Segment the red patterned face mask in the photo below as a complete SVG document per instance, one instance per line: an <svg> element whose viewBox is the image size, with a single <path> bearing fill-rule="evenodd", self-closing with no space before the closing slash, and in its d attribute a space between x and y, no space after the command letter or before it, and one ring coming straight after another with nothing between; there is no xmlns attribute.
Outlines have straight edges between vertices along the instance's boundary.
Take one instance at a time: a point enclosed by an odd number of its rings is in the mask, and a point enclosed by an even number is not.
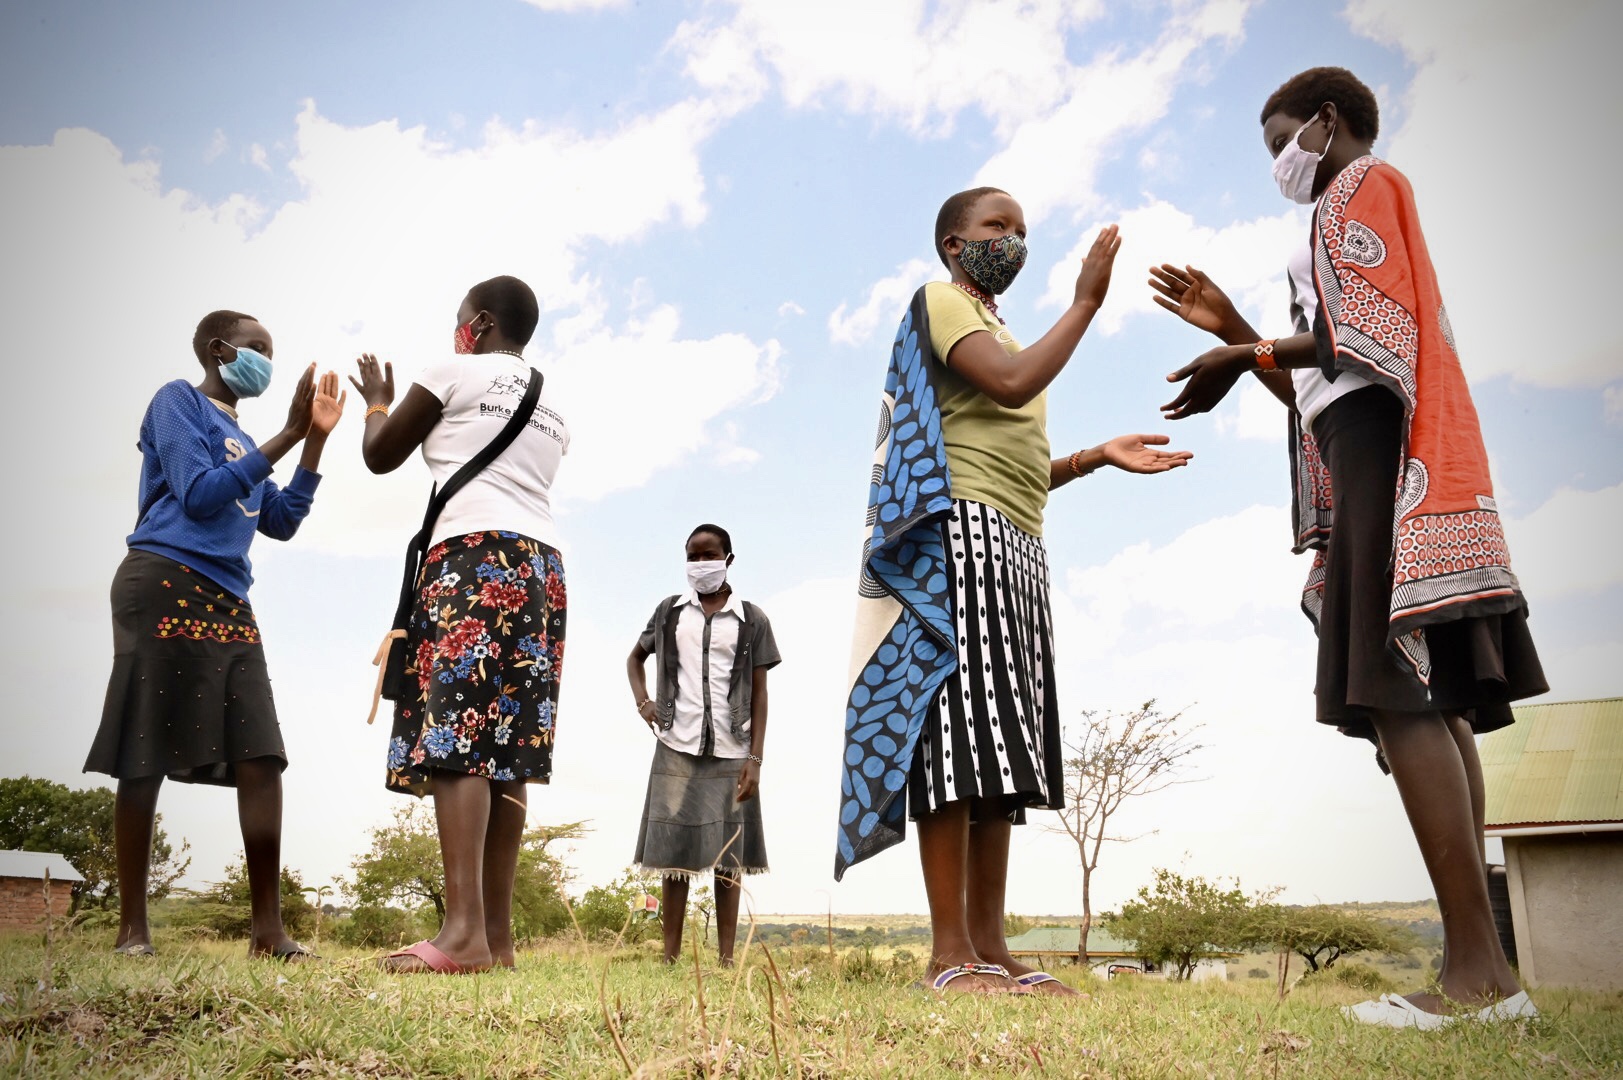
<svg viewBox="0 0 1623 1080"><path fill-rule="evenodd" d="M473 354L478 339L472 328L472 319L468 323L457 326L454 332L454 348L456 353L460 355Z"/></svg>

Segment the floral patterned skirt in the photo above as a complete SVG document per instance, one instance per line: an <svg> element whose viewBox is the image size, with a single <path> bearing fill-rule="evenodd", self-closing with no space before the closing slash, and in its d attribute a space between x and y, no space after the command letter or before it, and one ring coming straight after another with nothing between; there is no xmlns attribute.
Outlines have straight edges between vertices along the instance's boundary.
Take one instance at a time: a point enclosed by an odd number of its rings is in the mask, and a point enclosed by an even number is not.
<svg viewBox="0 0 1623 1080"><path fill-rule="evenodd" d="M567 605L563 561L555 548L507 531L469 534L434 546L427 554L411 629L412 658L407 671L418 679L419 697L397 703L387 762L387 788L420 796L431 794L433 771L440 770L506 781L548 783L563 655Z"/></svg>
<svg viewBox="0 0 1623 1080"><path fill-rule="evenodd" d="M285 767L286 755L272 695L259 629L249 603L187 567L156 553L131 549L114 575L111 593L115 653L101 723L83 769L125 779L165 776L178 781L234 786L236 762L271 757Z"/></svg>

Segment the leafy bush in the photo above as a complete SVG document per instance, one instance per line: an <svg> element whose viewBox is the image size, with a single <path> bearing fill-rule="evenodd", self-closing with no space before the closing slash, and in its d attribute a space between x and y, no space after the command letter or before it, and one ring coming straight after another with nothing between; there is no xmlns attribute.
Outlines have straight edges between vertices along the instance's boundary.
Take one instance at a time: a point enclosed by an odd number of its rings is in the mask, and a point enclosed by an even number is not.
<svg viewBox="0 0 1623 1080"><path fill-rule="evenodd" d="M627 870L619 879L608 884L590 888L574 906L575 918L584 933L597 940L612 940L618 937L626 943L636 943L658 929L659 921L634 910L641 897L648 892L647 886L634 872Z"/></svg>
<svg viewBox="0 0 1623 1080"><path fill-rule="evenodd" d="M171 915L170 922L174 927L206 930L212 936L223 938L248 938L251 932L251 911L248 905L200 899L177 907Z"/></svg>
<svg viewBox="0 0 1623 1080"><path fill-rule="evenodd" d="M1395 984L1374 968L1361 964L1347 963L1305 974L1301 981L1303 985L1312 984L1326 985L1334 984L1371 994L1392 992L1397 988Z"/></svg>
<svg viewBox="0 0 1623 1080"><path fill-rule="evenodd" d="M1272 973L1261 967L1253 967L1247 971L1247 978L1260 979L1270 978Z"/></svg>
<svg viewBox="0 0 1623 1080"><path fill-rule="evenodd" d="M397 948L423 935L427 927L420 927L413 914L398 907L366 904L355 907L348 915L329 924L332 937L343 945L360 948Z"/></svg>
<svg viewBox="0 0 1623 1080"><path fill-rule="evenodd" d="M865 946L845 954L840 960L839 975L843 981L853 983L869 983L885 980L890 972L889 966L877 959L870 947Z"/></svg>

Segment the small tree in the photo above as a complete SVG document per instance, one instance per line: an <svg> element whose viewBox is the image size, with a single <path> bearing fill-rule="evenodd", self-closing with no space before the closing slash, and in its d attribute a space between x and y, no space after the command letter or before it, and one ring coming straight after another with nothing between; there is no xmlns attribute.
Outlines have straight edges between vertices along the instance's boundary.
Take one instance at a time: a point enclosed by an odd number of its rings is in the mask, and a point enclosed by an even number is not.
<svg viewBox="0 0 1623 1080"><path fill-rule="evenodd" d="M1195 728L1179 729L1182 713L1162 715L1153 699L1126 713L1084 711L1078 729L1068 731L1064 743L1065 808L1058 812L1059 825L1044 828L1068 835L1077 847L1082 873L1082 919L1079 927L1078 960L1086 965L1089 933L1092 925L1091 884L1104 842L1128 842L1139 837L1110 836L1107 824L1128 799L1151 794L1178 783L1191 782L1178 776L1190 756L1203 747L1190 739Z"/></svg>
<svg viewBox="0 0 1623 1080"><path fill-rule="evenodd" d="M1139 955L1150 962L1173 966L1176 980L1187 979L1199 961L1233 951L1244 951L1257 941L1258 924L1253 911L1253 900L1240 889L1237 879L1229 889L1198 876L1185 876L1164 868L1155 870L1155 885L1139 888L1137 899L1123 904L1119 912L1105 917L1112 934L1134 941Z"/></svg>
<svg viewBox="0 0 1623 1080"><path fill-rule="evenodd" d="M76 912L84 903L94 903L105 910L116 895L116 856L114 846L114 792L108 788L73 789L59 783L25 776L0 779L0 849L54 852L63 855L85 880L72 886L72 907ZM161 826L162 816L156 818L148 884L148 899L163 899L190 867L189 843L183 842L176 852Z"/></svg>
<svg viewBox="0 0 1623 1080"><path fill-rule="evenodd" d="M1415 946L1417 939L1412 931L1362 911L1351 911L1324 905L1301 907L1266 904L1258 907L1253 914L1256 929L1252 935L1258 942L1271 944L1280 955L1278 967L1279 993L1283 997L1289 971L1289 956L1293 953L1304 958L1310 973L1330 968L1343 956L1361 952L1380 952L1392 955L1406 952Z"/></svg>
<svg viewBox="0 0 1623 1080"><path fill-rule="evenodd" d="M383 907L395 902L411 909L426 903L433 907L437 926L443 924L445 909L444 872L436 825L432 814L417 801L396 809L390 823L372 829L370 850L351 863L356 875L347 889L361 907ZM516 934L524 939L556 931L569 923L562 897L570 872L552 845L579 839L587 832L584 821L529 827L522 840L514 882L514 921Z"/></svg>
<svg viewBox="0 0 1623 1080"><path fill-rule="evenodd" d="M391 823L372 829L370 851L351 862L355 875L350 891L360 905L382 906L396 901L410 907L422 902L432 904L439 923L443 923L445 908L444 874L436 826L431 812L417 800L396 808Z"/></svg>
<svg viewBox="0 0 1623 1080"><path fill-rule="evenodd" d="M584 933L598 940L619 939L627 943L634 943L646 936L658 922L643 915L642 899L649 891L645 881L629 868L613 882L589 888L574 906L576 920ZM663 917L672 917L667 909L661 912Z"/></svg>

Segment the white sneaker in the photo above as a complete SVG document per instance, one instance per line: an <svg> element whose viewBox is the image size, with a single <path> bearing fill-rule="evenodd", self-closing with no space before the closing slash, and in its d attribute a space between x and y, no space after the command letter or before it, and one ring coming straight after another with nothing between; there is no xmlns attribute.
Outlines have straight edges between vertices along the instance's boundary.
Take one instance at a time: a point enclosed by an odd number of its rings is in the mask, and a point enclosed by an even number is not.
<svg viewBox="0 0 1623 1080"><path fill-rule="evenodd" d="M1405 998L1395 995L1383 995L1378 999L1374 999L1343 1008L1343 1014L1361 1023L1402 1029L1433 1030L1439 1029L1454 1021L1452 1016L1430 1013L1420 1009Z"/></svg>
<svg viewBox="0 0 1623 1080"><path fill-rule="evenodd" d="M1537 1018L1540 1014L1530 999L1526 991L1522 990L1509 998L1503 999L1476 1012L1471 1018L1480 1022L1489 1023L1505 1022Z"/></svg>

